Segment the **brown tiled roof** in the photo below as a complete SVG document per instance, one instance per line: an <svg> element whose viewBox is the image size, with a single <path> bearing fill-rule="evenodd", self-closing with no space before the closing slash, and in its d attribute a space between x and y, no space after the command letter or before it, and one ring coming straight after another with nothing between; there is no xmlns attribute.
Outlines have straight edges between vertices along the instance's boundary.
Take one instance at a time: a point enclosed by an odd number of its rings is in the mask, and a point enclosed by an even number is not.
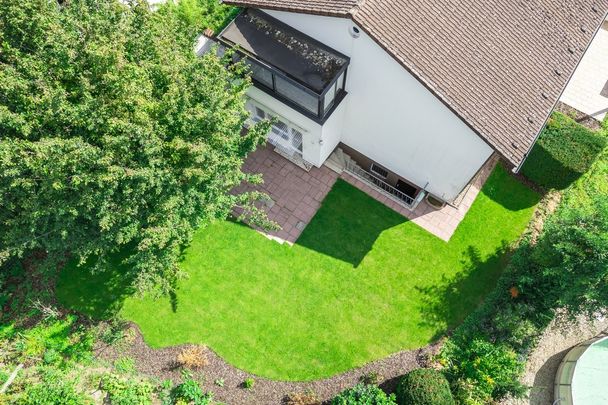
<svg viewBox="0 0 608 405"><path fill-rule="evenodd" d="M229 4L316 14L350 17L382 47L426 86L478 134L512 164L518 166L524 159L583 54L604 18L608 7L608 0L330 0L224 0Z"/></svg>
<svg viewBox="0 0 608 405"><path fill-rule="evenodd" d="M251 7L278 10L326 15L331 16L349 16L354 7L359 3L359 0L250 0L223 0L224 3L245 7Z"/></svg>

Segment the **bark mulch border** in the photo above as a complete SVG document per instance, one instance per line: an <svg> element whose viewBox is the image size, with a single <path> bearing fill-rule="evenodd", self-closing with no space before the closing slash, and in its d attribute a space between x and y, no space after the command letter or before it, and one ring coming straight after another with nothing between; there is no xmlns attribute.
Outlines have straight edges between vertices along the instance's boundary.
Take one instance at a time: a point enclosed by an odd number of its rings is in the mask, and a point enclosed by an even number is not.
<svg viewBox="0 0 608 405"><path fill-rule="evenodd" d="M377 375L379 384L385 391L390 392L394 390L399 377L411 370L429 365L429 358L438 352L442 342L438 342L419 349L399 352L382 359L371 362L365 365L325 379L303 382L273 381L241 370L229 364L211 349L206 348L208 364L200 370L193 372L194 378L200 381L205 391L213 391L215 400L232 405L243 404L279 404L284 403L289 393L314 392L321 401L327 401L345 389L354 386L366 376ZM162 380L170 379L175 383L182 380L182 371L176 364L176 359L179 353L186 348L196 346L188 344L158 349L150 348L145 342L138 326L133 323L129 323L129 340L120 344L110 345L99 343L95 350L97 358L111 362L121 357L130 357L134 359L137 371L145 376ZM253 378L255 382L253 389L243 389L243 382L248 378ZM215 380L223 380L223 386L216 385Z"/></svg>

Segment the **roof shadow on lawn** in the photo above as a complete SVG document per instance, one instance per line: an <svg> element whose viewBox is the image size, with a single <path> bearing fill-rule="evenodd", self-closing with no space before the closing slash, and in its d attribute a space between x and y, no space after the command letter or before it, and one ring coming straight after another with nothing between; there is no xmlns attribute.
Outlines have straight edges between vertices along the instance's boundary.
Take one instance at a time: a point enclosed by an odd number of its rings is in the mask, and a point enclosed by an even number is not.
<svg viewBox="0 0 608 405"><path fill-rule="evenodd" d="M497 282L510 258L513 249L504 240L501 246L495 252L485 259L482 258L477 248L470 246L462 253L461 262L463 269L454 276L449 278L444 275L441 282L427 287L415 287L423 296L420 311L426 315L422 324L439 329L431 341L435 341L445 336L446 332L461 324L467 316L479 306L483 301L495 288Z"/></svg>
<svg viewBox="0 0 608 405"><path fill-rule="evenodd" d="M339 178L325 199L321 207L297 241L296 244L348 263L357 267L372 248L375 242L382 232L408 221L406 218L373 199L373 198Z"/></svg>
<svg viewBox="0 0 608 405"><path fill-rule="evenodd" d="M509 170L503 167L498 166L491 174L492 179L488 179L480 191L493 201L510 211L515 212L535 206L541 199L540 195L527 187L522 192L522 185L520 181L516 179L514 180Z"/></svg>

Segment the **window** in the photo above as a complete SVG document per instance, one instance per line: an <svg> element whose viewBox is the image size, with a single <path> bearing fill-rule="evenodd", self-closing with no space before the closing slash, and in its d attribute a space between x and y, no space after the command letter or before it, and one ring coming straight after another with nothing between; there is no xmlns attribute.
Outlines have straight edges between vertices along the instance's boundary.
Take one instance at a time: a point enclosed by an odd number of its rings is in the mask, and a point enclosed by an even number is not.
<svg viewBox="0 0 608 405"><path fill-rule="evenodd" d="M318 107L319 105L318 98L309 93L286 80L278 76L275 76L275 87L276 92L309 111L317 115L319 114Z"/></svg>
<svg viewBox="0 0 608 405"><path fill-rule="evenodd" d="M388 170L385 169L379 166L375 163L372 163L370 170L373 174L375 174L380 177L384 179L386 179L387 178L389 173Z"/></svg>
<svg viewBox="0 0 608 405"><path fill-rule="evenodd" d="M268 69L262 66L255 63L248 63L251 69L252 75L252 79L253 79L270 88L274 87L273 86L273 76L272 72Z"/></svg>
<svg viewBox="0 0 608 405"><path fill-rule="evenodd" d="M280 137L285 140L289 140L290 139L289 132L289 128L287 124L282 121L278 120L277 121L272 127L272 132Z"/></svg>
<svg viewBox="0 0 608 405"><path fill-rule="evenodd" d="M324 110L327 112L333 105L335 100L336 90L336 85L333 85L326 94L325 96L324 103Z"/></svg>
<svg viewBox="0 0 608 405"><path fill-rule="evenodd" d="M254 84L266 92L295 105L293 107L299 111L318 120L323 120L337 103L344 90L346 70L331 85L324 95L318 94L311 90L306 88L292 80L275 72L273 69L258 62L250 58L245 59L251 70L251 74ZM235 61L243 57L240 54Z"/></svg>

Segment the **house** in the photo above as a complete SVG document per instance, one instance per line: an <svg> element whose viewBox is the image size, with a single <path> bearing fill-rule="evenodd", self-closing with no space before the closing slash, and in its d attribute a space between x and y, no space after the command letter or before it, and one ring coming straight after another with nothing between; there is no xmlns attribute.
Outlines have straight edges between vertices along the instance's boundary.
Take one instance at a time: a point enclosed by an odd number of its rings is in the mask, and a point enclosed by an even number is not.
<svg viewBox="0 0 608 405"><path fill-rule="evenodd" d="M573 72L606 15L608 0L441 1L409 0L223 0L227 4L243 7L243 11L215 38L224 46L235 47L251 67L254 84L247 95L253 121L275 116L276 122L268 139L278 151L304 167L328 165L337 170L347 170L387 193L411 209L427 194L434 203L457 204L457 198L488 159L496 153L516 171L520 169Z"/></svg>
<svg viewBox="0 0 608 405"><path fill-rule="evenodd" d="M576 110L579 121L583 121L592 126L599 126L599 122L603 121L608 112L608 16L589 47L589 48L567 86L560 100L564 104Z"/></svg>

